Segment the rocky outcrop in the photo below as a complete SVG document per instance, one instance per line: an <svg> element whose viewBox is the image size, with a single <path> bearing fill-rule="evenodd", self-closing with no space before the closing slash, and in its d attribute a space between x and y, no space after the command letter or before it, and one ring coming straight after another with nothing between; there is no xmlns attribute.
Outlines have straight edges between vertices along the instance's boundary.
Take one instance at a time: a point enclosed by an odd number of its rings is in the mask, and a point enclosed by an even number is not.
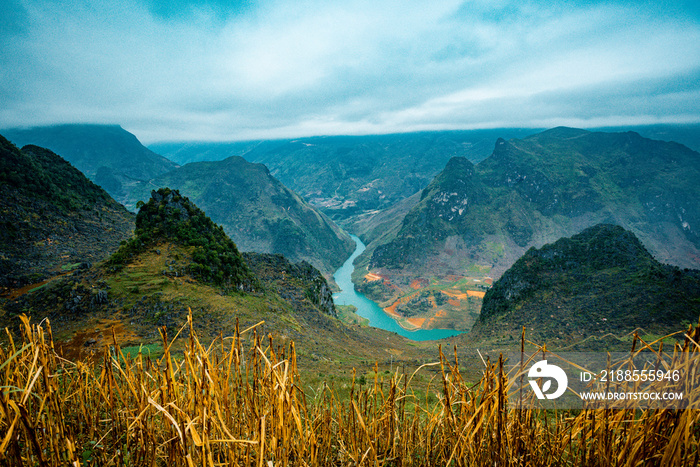
<svg viewBox="0 0 700 467"><path fill-rule="evenodd" d="M292 303L300 304L307 301L324 314L337 317L337 313L334 304L331 290L324 276L308 262L292 263L283 256L279 255L252 253L243 253L244 259L260 280L284 299Z"/></svg>
<svg viewBox="0 0 700 467"><path fill-rule="evenodd" d="M528 335L547 342L571 342L594 336L609 334L620 336L639 328L645 331L663 334L682 325L697 321L700 311L700 271L679 268L659 263L649 253L634 234L617 225L601 224L587 229L571 238L564 238L538 249L532 248L498 279L485 295L480 318L471 331L473 338L499 336L519 336L523 326L527 328Z"/></svg>

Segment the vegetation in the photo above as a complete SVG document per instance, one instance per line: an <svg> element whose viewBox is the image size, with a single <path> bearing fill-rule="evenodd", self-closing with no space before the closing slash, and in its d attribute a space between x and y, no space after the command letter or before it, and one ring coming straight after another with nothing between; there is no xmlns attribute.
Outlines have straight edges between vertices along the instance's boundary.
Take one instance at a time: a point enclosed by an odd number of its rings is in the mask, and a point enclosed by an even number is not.
<svg viewBox="0 0 700 467"><path fill-rule="evenodd" d="M365 327L369 325L369 320L360 316L356 313L357 309L354 305L336 305L338 317L341 321L347 325L359 325Z"/></svg>
<svg viewBox="0 0 700 467"><path fill-rule="evenodd" d="M531 246L569 236L598 223L614 221L638 235L656 257L679 266L697 268L700 255L700 238L692 226L700 224L699 206L691 201L700 197L700 155L677 143L648 140L635 133L597 133L568 128L556 128L519 140L498 140L491 156L475 165L464 158L453 158L422 193L420 202L407 213L396 236L374 250L370 264L371 268L407 269L417 277L425 277L462 262L490 266L496 275L502 273Z"/></svg>
<svg viewBox="0 0 700 467"><path fill-rule="evenodd" d="M604 410L521 410L506 397L518 378L501 358L481 362L468 339L478 331L452 338L451 343L465 343L448 358L431 343L410 342L392 333L366 327L350 309L335 310L328 283L309 263L292 264L280 255L239 253L235 244L206 215L177 191L161 188L140 206L135 237L124 243L107 264L91 265L71 255L59 266L67 275L21 296L0 301L0 323L14 327L20 315L19 334L8 330L0 345L0 465L259 465L374 465L697 465L700 460L700 382L695 372L672 388L687 394L688 410L631 410L615 404ZM626 345L662 353L663 348L700 358L700 329L689 326L698 318L699 274L658 264L631 233L606 224L530 253L495 285L484 319L490 331L524 337L518 313L547 324L541 328L552 334L569 326L592 335L599 327L646 326L630 335ZM438 280L415 281L414 299L395 305L414 317L426 305L439 310L477 304L475 278L449 273L450 287ZM459 191L465 180L458 173L474 172L474 166L456 158L453 172L444 174L444 187ZM507 256L516 236L496 237L484 241L491 257ZM33 226L48 204L31 203L11 211ZM279 221L280 242L300 243L292 222ZM451 225L452 206L431 211L458 234L462 226ZM89 224L92 237L103 237L106 224ZM74 215L106 217L106 208L100 207ZM58 230L48 228L34 242L44 245ZM9 229L0 231L0 237L20 249ZM668 336L664 329L680 324L688 329ZM7 172L9 178L31 176L24 171ZM222 294L222 290L255 290L251 293ZM567 209L591 198L568 200ZM509 208L505 202L496 205L502 216ZM20 188L6 180L0 190ZM43 222L72 220L67 214ZM551 349L528 343L541 353ZM26 167L39 167L38 156ZM486 345L487 355L499 355Z"/></svg>
<svg viewBox="0 0 700 467"><path fill-rule="evenodd" d="M540 249L532 248L501 277L485 295L480 318L472 330L472 338L502 338L516 334L525 325L532 335L558 346L570 345L587 337L600 337L610 334L618 336L630 333L639 328L648 333L665 333L679 323L694 321L700 314L700 270L684 270L659 263L646 250L634 234L618 226L603 224L589 228L570 238L563 238Z"/></svg>
<svg viewBox="0 0 700 467"><path fill-rule="evenodd" d="M35 198L50 202L63 212L92 209L97 201L104 202L109 201L109 195L98 186L88 180L82 173L61 157L46 149L35 146L25 146L21 151L4 137L0 136L0 186L4 185L26 195L31 195Z"/></svg>
<svg viewBox="0 0 700 467"><path fill-rule="evenodd" d="M265 166L248 162L240 157L231 157L222 161L192 163L162 175L140 186L131 193L137 199L146 199L153 186L166 187L177 190L206 212L214 222L222 226L227 234L242 251L281 254L295 262L304 260L312 264L328 277L341 265L353 250L353 241L330 220L277 180Z"/></svg>
<svg viewBox="0 0 700 467"><path fill-rule="evenodd" d="M117 125L81 124L66 124L9 130L4 133L9 139L19 145L31 144L47 148L63 157L90 179L101 186L113 197L131 208L136 201L129 202L128 192L138 180L149 180L160 174L174 169L178 165L144 147L135 136Z"/></svg>
<svg viewBox="0 0 700 467"><path fill-rule="evenodd" d="M0 135L0 253L0 293L3 287L15 287L38 282L53 274L66 271L71 265L96 262L102 259L117 247L120 241L129 237L133 228L133 215L116 202L102 189L90 181L79 171L61 157L48 150L35 146L26 146L21 150Z"/></svg>
<svg viewBox="0 0 700 467"><path fill-rule="evenodd" d="M265 320L259 329L273 334L279 342L296 341L300 365L309 371L309 384L318 386L325 380L344 392L352 366L367 372L370 362L387 363L387 368L400 357L407 364L423 361L429 357L428 346L417 346L395 334L369 327L346 327L338 320L329 285L321 274L307 262L293 264L281 255L242 253L243 259L260 285L250 293L228 293L231 289L201 279L193 275L193 253L197 247L185 245L167 234L176 230L177 222L172 229L163 229L147 243L133 243L134 249L131 253L124 247L125 263L98 263L88 268L80 267L30 292L18 290L16 295L0 302L0 328L7 326L14 330L18 314L30 315L36 321L51 319L58 350L71 358L96 353L109 343L113 326L120 342L127 347L152 344L157 337L156 327L165 326L171 335L175 333L191 307L198 335L208 342L220 335L231 335L237 319L244 328Z"/></svg>
<svg viewBox="0 0 700 467"><path fill-rule="evenodd" d="M131 239L112 255L107 264L121 267L131 258L163 240L168 240L180 245L194 247L189 272L194 276L203 281L239 290L253 290L256 285L256 280L242 258L235 244L225 234L222 227L216 225L199 209L190 202L188 198L181 196L178 191L163 188L152 192L150 201L141 205L136 220L135 237Z"/></svg>
<svg viewBox="0 0 700 467"><path fill-rule="evenodd" d="M261 338L252 327L204 347L197 338L191 317L173 339L162 331L162 356L156 360L142 353L126 355L116 340L97 363L64 360L55 354L50 324L32 325L22 316L22 341L0 349L2 391L0 399L0 461L12 465L165 465L174 466L211 465L412 465L580 465L601 466L634 465L696 465L700 456L700 439L698 435L700 387L697 374L674 385L673 390L684 392L690 402L686 410L642 410L618 408L553 411L516 408L506 397L517 376L504 371L504 361L486 362L481 380L471 385L462 378L457 361L451 362L440 350L437 361L424 365L408 376L397 371L380 378L377 367L369 376L357 375L347 396L342 398L326 385L317 394L305 389L297 370L294 342L283 348ZM413 380L428 367L440 368L428 391L438 397L422 398L413 391ZM700 328L689 328L683 346L674 349L698 359ZM174 340L186 340L184 355L176 357L171 351Z"/></svg>

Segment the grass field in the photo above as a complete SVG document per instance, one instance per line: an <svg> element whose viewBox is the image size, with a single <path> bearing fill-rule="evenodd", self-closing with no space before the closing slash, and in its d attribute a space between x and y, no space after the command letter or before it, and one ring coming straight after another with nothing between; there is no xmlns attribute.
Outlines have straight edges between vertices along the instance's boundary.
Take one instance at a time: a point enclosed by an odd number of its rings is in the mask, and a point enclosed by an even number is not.
<svg viewBox="0 0 700 467"><path fill-rule="evenodd" d="M434 362L426 364L409 374L376 371L353 376L351 387L341 394L325 383L310 388L297 369L294 342L284 347L248 328L204 346L196 337L191 315L175 337L162 333L162 346L148 349L122 349L116 341L93 363L65 360L55 353L50 324L34 325L22 316L22 340L0 349L0 463L7 465L147 465L190 466L247 465L260 466L313 465L422 466L449 465L698 465L700 435L697 374L680 383L692 402L687 410L596 410L566 411L520 410L509 405L506 395L514 377L504 372L503 360L485 363L481 379L473 384L462 379L458 362L439 351ZM684 345L673 350L699 354L700 328L688 328ZM418 395L413 384L430 369L437 370ZM170 352L175 340L184 340L184 353L177 357ZM649 349L642 341L632 345Z"/></svg>

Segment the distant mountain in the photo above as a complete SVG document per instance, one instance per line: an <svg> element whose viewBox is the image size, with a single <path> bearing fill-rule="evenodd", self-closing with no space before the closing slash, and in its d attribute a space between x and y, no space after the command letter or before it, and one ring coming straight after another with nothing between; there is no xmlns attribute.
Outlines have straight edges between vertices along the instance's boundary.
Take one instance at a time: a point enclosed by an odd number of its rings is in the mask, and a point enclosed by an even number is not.
<svg viewBox="0 0 700 467"><path fill-rule="evenodd" d="M657 124L653 125L628 126L624 127L603 127L594 129L590 129L591 131L612 132L619 132L634 131L646 138L663 141L680 143L699 153L700 151L700 124Z"/></svg>
<svg viewBox="0 0 700 467"><path fill-rule="evenodd" d="M223 161L192 163L170 172L141 185L132 195L136 199L147 199L152 187L168 187L178 190L207 212L212 219L223 227L226 232L242 251L251 251L282 254L293 262L305 260L312 264L328 276L347 259L354 247L354 242L327 217L310 206L302 199L273 177L264 165L250 163L239 157L231 157Z"/></svg>
<svg viewBox="0 0 700 467"><path fill-rule="evenodd" d="M346 226L345 220L350 219L347 229L359 234L352 224L360 216L370 215L386 208L426 187L433 178L440 172L451 157L465 157L475 164L490 156L497 139L523 138L542 130L502 128L500 129L426 132L385 135L310 137L290 140L207 143L192 142L151 144L149 148L180 164L192 162L221 160L233 156L242 156L248 161L262 163L269 167L273 175L312 204ZM649 125L601 130L606 131L636 131L648 138L682 143L696 151L700 151L700 125Z"/></svg>
<svg viewBox="0 0 700 467"><path fill-rule="evenodd" d="M569 238L563 238L540 249L531 248L493 285L484 298L481 316L472 329L470 339L505 343L518 341L524 325L528 338L552 345L566 345L586 339L599 340L610 334L620 337L641 327L640 333L666 334L684 325L696 322L700 313L700 270L685 270L659 263L646 250L633 233L618 226L601 223Z"/></svg>
<svg viewBox="0 0 700 467"><path fill-rule="evenodd" d="M133 229L134 216L64 159L49 150L32 145L26 146L21 150L0 135L0 287L14 287L39 281L53 274L66 271L79 265L100 261L123 240L130 236Z"/></svg>
<svg viewBox="0 0 700 467"><path fill-rule="evenodd" d="M498 140L492 156L476 165L464 158L451 159L445 169L422 193L420 202L407 214L395 239L375 249L370 266L387 270L408 269L419 275L463 269L472 264L484 266L491 275L498 276L531 246L539 246L600 222L616 223L634 232L652 253L662 261L684 267L698 267L700 263L700 186L700 154L680 144L649 140L635 133L596 133L567 128L557 128L520 140Z"/></svg>
<svg viewBox="0 0 700 467"><path fill-rule="evenodd" d="M287 140L271 141L267 141L253 140L255 141L215 142L163 142L150 144L148 148L174 162L180 165L196 162L218 161L226 159L233 156L242 156L261 145L272 147L278 145Z"/></svg>
<svg viewBox="0 0 700 467"><path fill-rule="evenodd" d="M334 219L339 221L386 208L424 188L452 156L463 156L478 162L488 156L496 139L500 136L512 138L529 135L535 130L517 129L447 131L386 135L311 137L298 139L260 142L156 144L150 147L175 161L214 160L239 155L252 162L265 164L274 176L314 206L321 209Z"/></svg>
<svg viewBox="0 0 700 467"><path fill-rule="evenodd" d="M21 129L11 129L4 132L5 136L18 146L32 144L47 148L62 156L94 182L101 186L114 198L134 210L135 200L129 199L128 195L131 188L137 181L145 181L178 167L178 165L144 147L135 136L116 125L69 124Z"/></svg>

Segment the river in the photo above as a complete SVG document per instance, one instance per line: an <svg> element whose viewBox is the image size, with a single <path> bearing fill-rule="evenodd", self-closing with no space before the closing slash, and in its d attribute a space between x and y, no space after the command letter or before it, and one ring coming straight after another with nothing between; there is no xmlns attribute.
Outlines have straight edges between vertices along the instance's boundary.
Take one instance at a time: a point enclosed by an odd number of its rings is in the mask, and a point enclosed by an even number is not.
<svg viewBox="0 0 700 467"><path fill-rule="evenodd" d="M412 331L403 328L391 317L387 314L374 302L355 290L351 277L354 268L353 261L365 250L365 246L357 236L351 235L356 244L356 249L344 264L334 273L334 279L342 291L332 296L336 305L354 305L357 309L357 314L364 318L368 319L371 326L397 333L409 339L417 341L434 340L459 335L461 331L442 329L425 330L421 329Z"/></svg>

